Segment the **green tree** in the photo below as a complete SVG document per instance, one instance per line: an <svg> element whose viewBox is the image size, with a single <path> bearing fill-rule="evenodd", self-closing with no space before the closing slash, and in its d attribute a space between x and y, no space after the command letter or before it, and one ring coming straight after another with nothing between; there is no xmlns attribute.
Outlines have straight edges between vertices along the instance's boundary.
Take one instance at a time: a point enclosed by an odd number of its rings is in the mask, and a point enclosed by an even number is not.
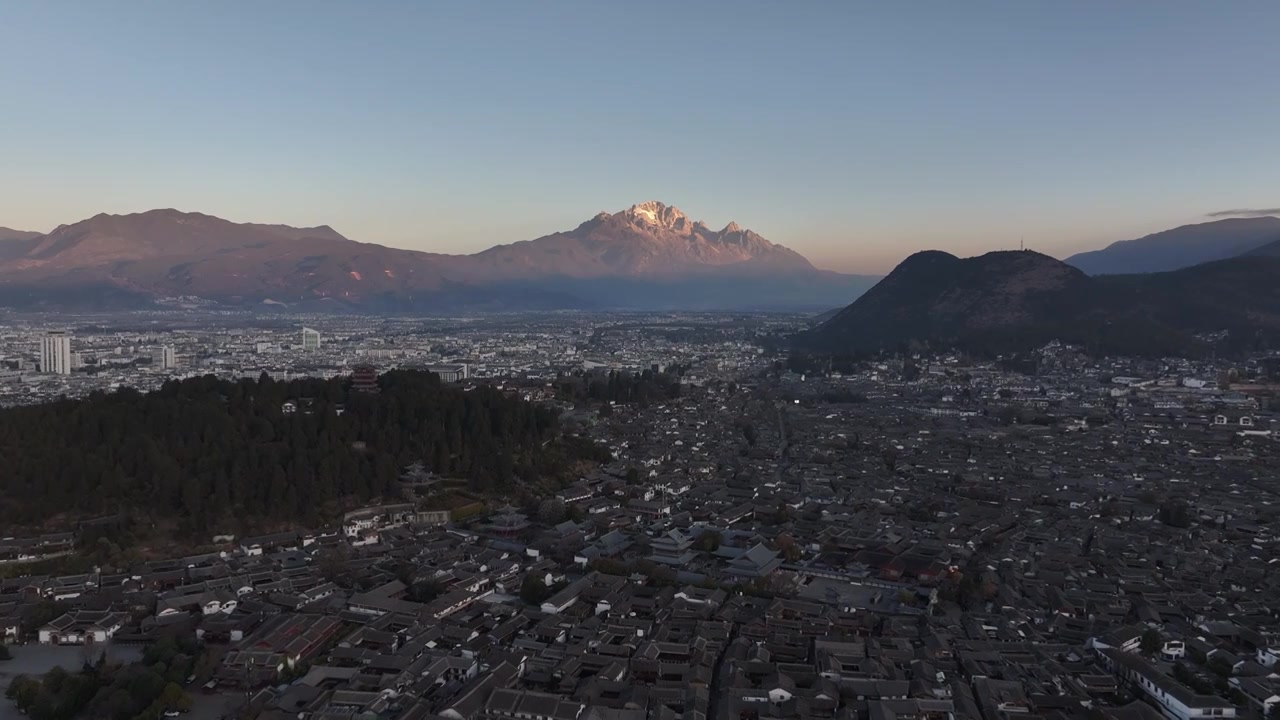
<svg viewBox="0 0 1280 720"><path fill-rule="evenodd" d="M1233 667L1230 661L1224 658L1220 655L1209 657L1206 667L1209 671L1220 677L1225 678L1230 677L1233 671Z"/></svg>
<svg viewBox="0 0 1280 720"><path fill-rule="evenodd" d="M25 675L18 675L12 679L6 691L6 697L14 702L18 709L23 712L28 711L32 706L41 692L42 688L40 681Z"/></svg>
<svg viewBox="0 0 1280 720"><path fill-rule="evenodd" d="M777 535L775 542L779 551L788 562L794 562L802 557L802 550L791 536L785 533Z"/></svg>
<svg viewBox="0 0 1280 720"><path fill-rule="evenodd" d="M433 579L417 581L411 585L406 594L406 599L412 602L424 603L428 603L443 595L446 589L444 585Z"/></svg>
<svg viewBox="0 0 1280 720"><path fill-rule="evenodd" d="M536 574L530 573L524 579L520 592L520 596L527 604L534 605L539 605L550 595L549 590L543 579Z"/></svg>
<svg viewBox="0 0 1280 720"><path fill-rule="evenodd" d="M322 549L317 556L317 568L324 579L331 582L337 582L344 578L347 571L347 565L350 555L350 546L344 542Z"/></svg>
<svg viewBox="0 0 1280 720"><path fill-rule="evenodd" d="M711 530L704 530L698 537L694 544L695 549L705 552L714 552L719 548L722 542L722 535L719 531Z"/></svg>
<svg viewBox="0 0 1280 720"><path fill-rule="evenodd" d="M557 412L484 386L469 391L443 385L435 375L413 371L384 372L377 396L350 392L345 379L229 382L211 376L169 382L150 394L127 390L41 404L0 409L0 453L8 462L0 478L0 495L11 499L0 506L0 526L40 521L57 512L72 515L112 513L124 508L157 517L176 517L185 533L203 537L212 529L284 520L319 524L334 519L343 502L398 495L400 468L421 459L433 472L467 478L472 490L484 492L508 487L517 477L542 476L555 483L580 475L579 462L606 462L608 451L583 438L571 440L560 433ZM93 551L109 564L119 563L111 546L104 543ZM280 409L287 400L302 405L298 412L287 415ZM66 453L68 447L93 448L90 455Z"/></svg>
<svg viewBox="0 0 1280 720"><path fill-rule="evenodd" d="M189 711L192 706L192 700L188 694L176 683L170 682L164 688L155 703L165 710Z"/></svg>
<svg viewBox="0 0 1280 720"><path fill-rule="evenodd" d="M60 692L71 676L67 671L60 666L56 666L45 674L42 683L44 688L50 692L56 694Z"/></svg>
<svg viewBox="0 0 1280 720"><path fill-rule="evenodd" d="M537 514L539 522L549 525L554 525L560 523L565 519L566 511L564 502L557 498L546 498L539 504Z"/></svg>
<svg viewBox="0 0 1280 720"><path fill-rule="evenodd" d="M1146 655L1150 656L1154 655L1163 648L1163 642L1160 632L1152 628L1148 628L1142 635L1140 641L1140 650Z"/></svg>
<svg viewBox="0 0 1280 720"><path fill-rule="evenodd" d="M109 689L104 689L100 697L95 698L92 709L93 717L104 718L130 718L134 712L134 700L127 691L121 688Z"/></svg>
<svg viewBox="0 0 1280 720"><path fill-rule="evenodd" d="M24 711L34 720L62 720L73 716L74 712L63 710L60 706L58 695L46 688L37 695L34 702Z"/></svg>

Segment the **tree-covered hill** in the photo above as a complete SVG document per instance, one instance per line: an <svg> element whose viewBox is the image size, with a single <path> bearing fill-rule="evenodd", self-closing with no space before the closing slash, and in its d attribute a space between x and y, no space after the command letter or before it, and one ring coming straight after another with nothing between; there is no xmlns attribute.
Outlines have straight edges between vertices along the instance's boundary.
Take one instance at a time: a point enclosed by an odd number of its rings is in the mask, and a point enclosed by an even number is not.
<svg viewBox="0 0 1280 720"><path fill-rule="evenodd" d="M429 372L395 371L380 376L380 394L353 392L344 379L277 382L266 378L233 382L207 377L171 382L146 395L128 389L39 405L0 410L0 457L7 458L0 476L0 522L35 523L62 513L72 516L127 511L178 520L181 528L202 533L255 520L292 520L313 523L329 520L341 506L394 495L402 467L421 459L431 471L467 479L474 490L487 491L503 487L517 477L531 479L565 472L570 464L594 448L578 443L557 443L557 413L483 386L469 390L444 385ZM297 405L296 413L284 412L286 401Z"/></svg>
<svg viewBox="0 0 1280 720"><path fill-rule="evenodd" d="M1222 352L1266 349L1280 339L1280 259L1262 256L1221 260L1168 272L1092 277L1060 261L1035 252L995 252L964 259L939 251L924 251L908 257L879 284L818 327L796 336L796 347L802 351L838 354L957 349L988 356L1027 351L1055 339L1083 346L1090 353L1141 356L1197 356L1212 350L1195 336L1226 331L1229 339L1211 349Z"/></svg>

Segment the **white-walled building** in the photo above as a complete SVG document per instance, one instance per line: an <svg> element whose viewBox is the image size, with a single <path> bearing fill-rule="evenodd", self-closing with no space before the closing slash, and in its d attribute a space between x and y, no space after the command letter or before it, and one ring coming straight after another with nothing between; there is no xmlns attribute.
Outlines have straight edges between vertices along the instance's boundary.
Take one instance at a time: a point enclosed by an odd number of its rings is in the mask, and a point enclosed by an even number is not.
<svg viewBox="0 0 1280 720"><path fill-rule="evenodd" d="M160 346L155 349L152 358L152 366L157 369L172 369L177 367L175 349L171 346Z"/></svg>
<svg viewBox="0 0 1280 720"><path fill-rule="evenodd" d="M72 367L71 336L66 331L50 331L41 339L40 362L40 372L66 375L70 375Z"/></svg>
<svg viewBox="0 0 1280 720"><path fill-rule="evenodd" d="M305 327L302 330L302 347L304 351L309 352L318 351L321 346L321 336L320 331Z"/></svg>

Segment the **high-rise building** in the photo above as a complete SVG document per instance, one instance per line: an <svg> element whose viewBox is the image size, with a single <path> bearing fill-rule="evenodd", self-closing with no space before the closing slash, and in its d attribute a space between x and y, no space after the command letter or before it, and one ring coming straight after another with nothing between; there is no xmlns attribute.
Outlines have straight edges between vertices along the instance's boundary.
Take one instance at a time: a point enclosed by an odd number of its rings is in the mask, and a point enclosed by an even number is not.
<svg viewBox="0 0 1280 720"><path fill-rule="evenodd" d="M152 366L157 369L174 369L177 365L175 352L173 346L160 346L155 349L152 358Z"/></svg>
<svg viewBox="0 0 1280 720"><path fill-rule="evenodd" d="M304 327L302 330L302 346L304 351L310 352L319 350L321 345L321 336L319 331L309 328Z"/></svg>
<svg viewBox="0 0 1280 720"><path fill-rule="evenodd" d="M40 372L67 375L71 374L72 366L71 337L66 331L50 331L41 339L40 366Z"/></svg>

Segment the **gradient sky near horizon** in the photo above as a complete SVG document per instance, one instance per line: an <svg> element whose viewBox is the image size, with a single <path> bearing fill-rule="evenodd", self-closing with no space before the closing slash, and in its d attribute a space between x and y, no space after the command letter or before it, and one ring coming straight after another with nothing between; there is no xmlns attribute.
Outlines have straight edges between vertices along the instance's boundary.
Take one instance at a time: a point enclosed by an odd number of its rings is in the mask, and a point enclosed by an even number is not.
<svg viewBox="0 0 1280 720"><path fill-rule="evenodd" d="M1059 256L1193 221L1219 210L1280 207L1280 4L1272 0L1142 0L857 2L525 0L471 2L282 0L17 2L0 3L0 225L43 231L96 214L174 207L244 221L333 226L353 239L440 252L467 252L572 227L596 213L658 198L718 228L732 219L837 271L884 271L912 251L933 247L963 255L1026 244Z"/></svg>

